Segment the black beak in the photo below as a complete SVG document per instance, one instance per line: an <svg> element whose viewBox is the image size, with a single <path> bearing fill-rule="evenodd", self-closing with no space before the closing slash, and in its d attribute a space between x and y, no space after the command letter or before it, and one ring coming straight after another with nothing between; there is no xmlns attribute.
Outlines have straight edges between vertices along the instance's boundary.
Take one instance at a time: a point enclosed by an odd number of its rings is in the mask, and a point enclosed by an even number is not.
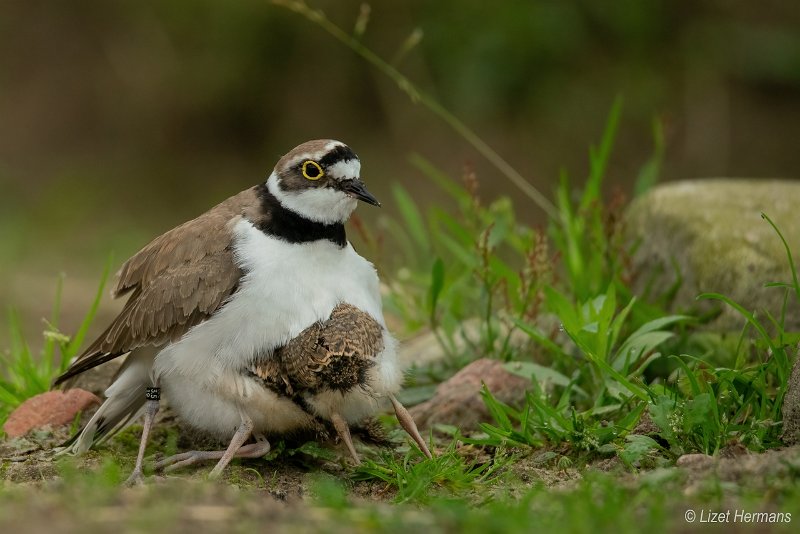
<svg viewBox="0 0 800 534"><path fill-rule="evenodd" d="M380 207L381 203L367 190L364 184L361 180L351 179L341 183L341 190L352 197L372 205Z"/></svg>

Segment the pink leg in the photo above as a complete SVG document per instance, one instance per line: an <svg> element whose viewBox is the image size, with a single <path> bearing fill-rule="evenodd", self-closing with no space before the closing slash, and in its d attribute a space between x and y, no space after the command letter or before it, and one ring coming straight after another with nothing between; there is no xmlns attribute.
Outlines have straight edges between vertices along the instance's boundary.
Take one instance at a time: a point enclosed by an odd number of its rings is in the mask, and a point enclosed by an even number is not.
<svg viewBox="0 0 800 534"><path fill-rule="evenodd" d="M156 465L158 469L164 468L166 472L169 472L204 461L221 459L226 451L191 451L172 456L163 460ZM259 458L267 454L271 449L270 444L265 440L256 443L245 445L239 448L234 455L235 458Z"/></svg>
<svg viewBox="0 0 800 534"><path fill-rule="evenodd" d="M159 400L147 400L145 408L143 428L140 444L135 466L133 472L123 485L129 486L140 485L144 483L143 468L143 461L146 447L155 416L159 410Z"/></svg>
<svg viewBox="0 0 800 534"><path fill-rule="evenodd" d="M158 462L155 466L157 470L165 468L170 471L203 461L219 459L219 461L209 476L213 479L218 478L226 467L234 457L245 458L258 458L268 453L270 449L270 444L263 436L259 436L257 443L248 445L242 445L250 437L253 427L253 423L249 418L243 415L242 422L233 436L229 445L225 451L192 451L175 455Z"/></svg>
<svg viewBox="0 0 800 534"><path fill-rule="evenodd" d="M388 394L395 410L398 420L405 431L412 437L426 457L431 458L433 457L427 445L421 435L412 417L405 407L397 400L393 394Z"/></svg>
<svg viewBox="0 0 800 534"><path fill-rule="evenodd" d="M331 414L331 420L340 438L345 444L347 448L354 460L356 465L360 465L361 463L358 455L353 444L351 435L348 424L340 414L335 412Z"/></svg>

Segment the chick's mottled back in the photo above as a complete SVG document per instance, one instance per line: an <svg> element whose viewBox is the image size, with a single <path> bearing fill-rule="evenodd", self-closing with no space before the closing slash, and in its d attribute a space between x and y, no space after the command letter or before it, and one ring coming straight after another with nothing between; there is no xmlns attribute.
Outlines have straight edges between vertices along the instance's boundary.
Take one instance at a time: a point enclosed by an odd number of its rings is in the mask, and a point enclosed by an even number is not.
<svg viewBox="0 0 800 534"><path fill-rule="evenodd" d="M260 359L250 368L250 372L261 379L267 387L280 394L289 397L307 394L315 394L327 389L345 393L357 387L364 387L367 382L367 373L375 363L375 358L384 348L382 326L368 314L349 304L340 304L333 311L329 319L323 322L318 322L307 328L287 344L275 350L271 357Z"/></svg>
<svg viewBox="0 0 800 534"><path fill-rule="evenodd" d="M384 328L369 314L348 303L339 303L326 321L318 321L272 353L258 355L248 372L276 394L290 399L304 410L319 418L319 405L336 405L335 396L344 399L347 394L359 387L370 395L370 372L385 348ZM431 453L407 410L399 403L393 394L388 394L401 425L415 441L426 456L431 457ZM326 418L332 422L338 434L347 447L356 463L361 462L352 441L348 425L344 418L336 412L331 412Z"/></svg>

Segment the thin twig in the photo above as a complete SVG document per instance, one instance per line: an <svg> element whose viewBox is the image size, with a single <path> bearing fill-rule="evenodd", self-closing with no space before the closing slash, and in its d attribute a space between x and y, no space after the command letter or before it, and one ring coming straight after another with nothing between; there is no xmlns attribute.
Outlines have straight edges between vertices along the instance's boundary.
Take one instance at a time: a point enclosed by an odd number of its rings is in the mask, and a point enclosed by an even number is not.
<svg viewBox="0 0 800 534"><path fill-rule="evenodd" d="M470 128L428 94L416 88L409 79L354 37L329 20L322 10L310 8L304 0L271 0L273 4L286 8L304 17L322 28L335 38L347 46L395 82L402 91L415 103L419 102L445 122L469 143L502 173L508 179L548 215L555 220L560 220L555 206L531 184L510 164L484 141Z"/></svg>

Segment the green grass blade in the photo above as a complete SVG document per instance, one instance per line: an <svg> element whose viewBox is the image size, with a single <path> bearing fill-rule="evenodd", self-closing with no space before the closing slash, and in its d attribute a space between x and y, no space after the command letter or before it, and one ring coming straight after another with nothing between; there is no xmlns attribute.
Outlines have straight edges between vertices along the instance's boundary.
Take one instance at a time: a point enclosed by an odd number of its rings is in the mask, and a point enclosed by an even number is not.
<svg viewBox="0 0 800 534"><path fill-rule="evenodd" d="M45 336L45 341L41 356L41 364L44 369L45 375L48 376L52 373L53 366L55 361L55 352L56 340L54 336ZM56 291L55 298L51 313L49 328L57 331L59 322L63 289L64 274L60 273L57 279Z"/></svg>
<svg viewBox="0 0 800 534"><path fill-rule="evenodd" d="M728 297L721 294L720 293L703 293L697 296L697 300L720 300L733 308L743 316L749 324L750 324L757 330L774 354L779 353L779 348L774 345L773 341L761 323L755 318L753 314L748 311L742 306ZM781 365L780 368L783 369L786 365ZM785 377L780 378L785 379Z"/></svg>
<svg viewBox="0 0 800 534"><path fill-rule="evenodd" d="M654 118L652 124L654 151L652 155L639 172L634 185L634 197L639 197L654 187L658 181L664 157L665 147L663 123L657 118Z"/></svg>
<svg viewBox="0 0 800 534"><path fill-rule="evenodd" d="M586 209L595 201L600 198L600 189L603 178L605 175L616 135L621 114L623 102L621 96L617 96L608 115L604 132L598 149L592 147L590 150L590 175L585 187L584 193L581 202L581 208Z"/></svg>
<svg viewBox="0 0 800 534"><path fill-rule="evenodd" d="M440 258L436 258L432 267L431 280L431 284L429 294L429 314L433 324L435 320L437 306L445 281L445 268L444 263Z"/></svg>
<svg viewBox="0 0 800 534"><path fill-rule="evenodd" d="M617 382L634 395L640 399L646 401L649 399L647 392L629 380L618 372L606 362L600 359L595 356L591 356L591 360L603 370L607 374L614 378Z"/></svg>
<svg viewBox="0 0 800 534"><path fill-rule="evenodd" d="M470 203L471 201L469 194L464 188L460 186L446 174L427 159L417 153L412 153L409 157L410 163L431 180L441 189L454 199L460 203Z"/></svg>
<svg viewBox="0 0 800 534"><path fill-rule="evenodd" d="M689 380L693 395L696 396L702 393L702 389L695 375L682 358L674 355L673 355L668 358L674 360L683 370ZM681 356L687 356L686 354Z"/></svg>
<svg viewBox="0 0 800 534"><path fill-rule="evenodd" d="M61 373L65 370L71 358L77 354L92 323L97 313L112 266L113 262L113 255L109 255L109 257L104 268L99 285L92 303L77 332L67 346L66 354L62 354L62 359L60 369Z"/></svg>
<svg viewBox="0 0 800 534"><path fill-rule="evenodd" d="M769 223L778 235L785 249L792 274L793 286L798 299L800 299L800 283L798 280L798 276L797 271L790 248L782 233L775 223L762 211L761 217Z"/></svg>
<svg viewBox="0 0 800 534"><path fill-rule="evenodd" d="M420 103L442 120L492 164L507 179L527 196L549 216L555 219L557 215L556 209L548 198L526 180L519 172L492 148L474 131L443 106L432 96L418 89L408 78L349 33L332 22L322 10L310 8L304 0L272 0L273 4L286 8L302 16L328 33L376 68L396 83L399 89L403 92L415 103Z"/></svg>
<svg viewBox="0 0 800 534"><path fill-rule="evenodd" d="M430 242L425 224L424 219L416 204L407 191L400 185L395 183L392 188L395 201L398 208L405 223L406 228L421 249L426 250L430 250Z"/></svg>

